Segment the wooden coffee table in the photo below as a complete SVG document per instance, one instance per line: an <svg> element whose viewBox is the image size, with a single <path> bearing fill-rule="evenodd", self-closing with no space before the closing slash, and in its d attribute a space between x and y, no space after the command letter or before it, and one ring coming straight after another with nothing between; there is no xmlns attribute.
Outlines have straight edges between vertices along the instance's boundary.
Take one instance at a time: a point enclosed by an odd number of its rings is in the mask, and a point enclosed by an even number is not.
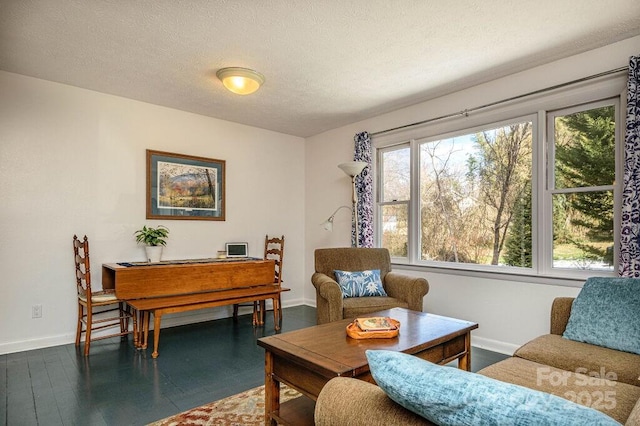
<svg viewBox="0 0 640 426"><path fill-rule="evenodd" d="M346 327L352 320L343 320L262 338L257 341L265 350L265 425L313 425L313 413L315 401L324 385L335 376L352 377L375 383L370 373L365 353L369 349L381 349L407 353L438 364L444 364L457 360L459 369L470 370L471 362L471 345L470 332L479 327L476 323L398 308L365 315L370 316L388 316L401 322L399 336L389 339L372 339L360 340L352 339L346 335ZM304 396L279 404L280 383L284 383L301 392Z"/></svg>

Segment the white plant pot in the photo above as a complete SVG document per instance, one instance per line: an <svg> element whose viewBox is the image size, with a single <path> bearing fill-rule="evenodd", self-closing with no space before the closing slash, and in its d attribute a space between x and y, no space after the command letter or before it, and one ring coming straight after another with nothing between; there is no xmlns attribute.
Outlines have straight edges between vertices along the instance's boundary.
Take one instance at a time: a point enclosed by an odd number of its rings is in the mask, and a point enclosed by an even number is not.
<svg viewBox="0 0 640 426"><path fill-rule="evenodd" d="M147 261L150 263L155 263L160 262L161 259L163 246L145 246L145 249L147 257Z"/></svg>

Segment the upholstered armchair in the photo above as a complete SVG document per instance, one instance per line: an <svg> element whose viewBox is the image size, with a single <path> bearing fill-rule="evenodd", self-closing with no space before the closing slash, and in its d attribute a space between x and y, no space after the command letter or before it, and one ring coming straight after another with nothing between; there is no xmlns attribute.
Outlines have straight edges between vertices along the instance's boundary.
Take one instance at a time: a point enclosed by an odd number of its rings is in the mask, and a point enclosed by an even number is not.
<svg viewBox="0 0 640 426"><path fill-rule="evenodd" d="M312 277L312 282L316 290L317 318L317 323L322 324L348 318L353 318L377 311L400 307L418 311L423 311L423 298L428 293L429 287L427 280L397 273L391 271L390 256L388 250L383 248L328 248L315 250L315 272ZM335 270L348 271L363 271L380 269L380 277L387 296L350 297L344 298L341 288L336 279Z"/></svg>

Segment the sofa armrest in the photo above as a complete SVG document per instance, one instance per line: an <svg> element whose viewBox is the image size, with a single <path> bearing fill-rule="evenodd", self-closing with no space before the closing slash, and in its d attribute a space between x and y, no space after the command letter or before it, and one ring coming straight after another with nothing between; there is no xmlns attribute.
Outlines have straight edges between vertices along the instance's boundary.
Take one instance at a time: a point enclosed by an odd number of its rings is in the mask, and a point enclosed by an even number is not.
<svg viewBox="0 0 640 426"><path fill-rule="evenodd" d="M562 335L566 328L571 311L572 304L575 298L569 297L559 297L554 299L551 310L550 327L550 334Z"/></svg>
<svg viewBox="0 0 640 426"><path fill-rule="evenodd" d="M312 276L311 280L316 290L316 305L317 323L322 324L343 319L343 312L342 293L338 284L334 279L324 274L316 272Z"/></svg>
<svg viewBox="0 0 640 426"><path fill-rule="evenodd" d="M404 408L393 401L377 386L367 382L352 378L338 377L331 380L325 385L320 393L316 402L314 418L316 426L342 426L347 425L354 426L358 425L367 426L412 425L433 425L431 422Z"/></svg>
<svg viewBox="0 0 640 426"><path fill-rule="evenodd" d="M423 299L429 290L429 285L426 279L417 277L410 276L393 272L388 272L384 279L384 288L388 295L408 303L408 308L412 310L419 311L423 311Z"/></svg>

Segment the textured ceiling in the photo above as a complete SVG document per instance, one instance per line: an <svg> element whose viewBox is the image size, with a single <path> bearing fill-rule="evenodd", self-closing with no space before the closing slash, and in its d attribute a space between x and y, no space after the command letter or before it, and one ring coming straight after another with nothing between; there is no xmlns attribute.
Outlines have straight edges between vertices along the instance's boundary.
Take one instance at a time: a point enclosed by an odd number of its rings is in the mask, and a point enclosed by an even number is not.
<svg viewBox="0 0 640 426"><path fill-rule="evenodd" d="M280 132L306 137L428 99L640 34L640 0L314 0L300 1L288 0L0 0L0 69ZM254 68L266 76L266 84L255 94L242 97L227 92L215 77L216 69L231 66Z"/></svg>

